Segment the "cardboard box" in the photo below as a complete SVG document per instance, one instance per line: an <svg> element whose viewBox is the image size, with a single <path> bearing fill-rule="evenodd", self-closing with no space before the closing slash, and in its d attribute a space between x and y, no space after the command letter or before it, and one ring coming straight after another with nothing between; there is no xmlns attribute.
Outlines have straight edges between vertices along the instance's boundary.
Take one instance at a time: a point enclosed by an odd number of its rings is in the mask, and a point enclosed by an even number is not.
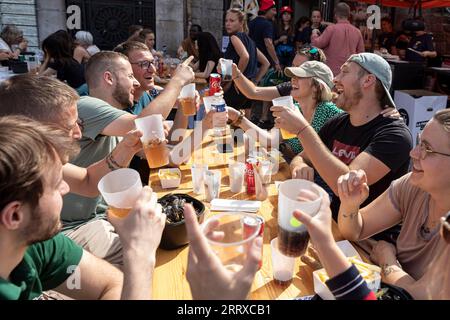
<svg viewBox="0 0 450 320"><path fill-rule="evenodd" d="M335 300L335 298L331 292L328 288L325 283L322 282L319 276L319 272L324 272L324 268L313 272L313 276L314 290L316 294L320 296L324 300ZM355 257L359 260L362 260L360 256L356 250L349 241L346 240L337 242L337 244L340 249L346 257ZM368 285L369 289L375 292L379 290L381 282L381 277L380 273L373 273L374 276L371 281L366 281L367 285Z"/></svg>
<svg viewBox="0 0 450 320"><path fill-rule="evenodd" d="M447 100L447 96L439 93L423 90L396 90L394 96L395 103L400 113L404 119L412 134L414 147L417 143L417 138L427 123L437 111L446 108Z"/></svg>

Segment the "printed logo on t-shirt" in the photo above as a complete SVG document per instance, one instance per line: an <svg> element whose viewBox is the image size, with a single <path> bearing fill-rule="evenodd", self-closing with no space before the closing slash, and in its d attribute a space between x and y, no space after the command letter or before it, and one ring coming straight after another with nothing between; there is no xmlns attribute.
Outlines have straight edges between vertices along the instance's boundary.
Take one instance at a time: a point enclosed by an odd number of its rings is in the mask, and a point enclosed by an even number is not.
<svg viewBox="0 0 450 320"><path fill-rule="evenodd" d="M353 146L342 143L336 140L334 140L333 144L332 153L339 159L347 165L348 165L357 157L360 152L360 147L356 146Z"/></svg>

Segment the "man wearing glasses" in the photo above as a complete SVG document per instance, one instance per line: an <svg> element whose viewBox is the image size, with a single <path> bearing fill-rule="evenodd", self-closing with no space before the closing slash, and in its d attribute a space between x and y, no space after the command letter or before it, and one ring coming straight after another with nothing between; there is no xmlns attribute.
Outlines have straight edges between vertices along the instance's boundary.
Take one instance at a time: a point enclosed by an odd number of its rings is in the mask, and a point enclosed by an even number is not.
<svg viewBox="0 0 450 320"><path fill-rule="evenodd" d="M90 95L81 97L77 105L78 115L82 122L83 128L80 144L81 150L79 154L71 163L85 168L105 158L112 151L119 141L118 137L122 137L135 128L134 120L138 117L143 117L153 114L162 114L165 118L172 108L183 86L191 82L194 78L194 74L191 68L184 64L179 65L175 75L162 93L137 115L126 112L135 106L135 96L138 91L147 89L152 83L152 73L154 69L151 63L151 53L147 63L141 60L130 60L135 64L131 65L128 57L118 52L103 51L93 56L86 65L86 79ZM105 220L105 214L106 207L101 201L100 197L87 198L74 193L70 193L65 196L61 217L66 235L95 255L104 259L113 264L120 266L123 262L122 249L119 238L111 224ZM143 89L134 74L134 69L141 70L138 76L145 78ZM112 162L116 169L121 167ZM143 70L140 66L148 68Z"/></svg>

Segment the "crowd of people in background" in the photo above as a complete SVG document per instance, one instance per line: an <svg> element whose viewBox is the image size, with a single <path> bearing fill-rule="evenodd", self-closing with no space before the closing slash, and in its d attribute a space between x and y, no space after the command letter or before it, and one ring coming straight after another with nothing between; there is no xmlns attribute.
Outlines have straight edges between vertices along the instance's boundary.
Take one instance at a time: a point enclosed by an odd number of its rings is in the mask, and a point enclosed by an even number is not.
<svg viewBox="0 0 450 320"><path fill-rule="evenodd" d="M382 268L383 282L403 288L416 299L449 299L450 227L450 113L448 109L437 112L425 127L417 146L413 146L410 131L398 113L389 91L392 81L391 68L381 56L366 52L361 32L350 23L350 7L343 2L336 5L334 23L324 22L320 10L314 10L294 21L294 10L287 5L277 11L274 0L260 0L258 15L250 21L241 8L230 8L226 13L224 27L230 41L224 53L212 33L195 24L190 26L188 37L179 45L176 56L181 60L163 89L154 82L158 75L157 63L167 55L166 49L155 50L155 33L151 28L135 25L129 27L129 38L109 50L98 49L90 32L78 31L74 36L60 29L42 40L43 59L38 72L15 76L0 83L0 285L0 299L32 299L52 296L51 289L73 298L96 299L151 299L153 270L166 217L152 200L152 189L146 186L128 218L119 219L109 215L97 188L98 181L110 171L126 167L139 168L144 157L140 140L142 133L135 128L134 119L156 114L174 122L165 134L175 150L190 150L182 159L170 158L171 165L180 166L200 144L194 139L171 140L171 133L178 129L187 129L189 121L179 107L178 98L183 87L197 78L208 79L214 73L221 73L222 58L233 60L231 81L221 83L228 111L220 115L208 109L191 134L204 137L213 126L213 117L249 132L269 148L276 144L289 164L292 177L314 181L328 193L314 219L297 210L295 217L306 225L321 260L331 278L326 283L338 299L374 299L354 265L350 265L334 242L330 224L334 218L344 238L354 241L377 241L371 252L371 259ZM186 205L185 216L190 245L187 276L194 299L246 299L257 268L262 240L259 236L252 243L249 258L242 272L230 276L207 245L192 208ZM423 62L437 57L431 34L426 33L423 20L404 21L405 33L395 34L390 17L384 17L378 46L409 61ZM28 42L16 26L7 26L0 32L0 62L6 64L28 51ZM69 266L78 266L82 275L80 289L67 290ZM271 100L282 96L291 96L295 102L295 110L271 105ZM282 139L277 128L296 133L296 138Z"/></svg>

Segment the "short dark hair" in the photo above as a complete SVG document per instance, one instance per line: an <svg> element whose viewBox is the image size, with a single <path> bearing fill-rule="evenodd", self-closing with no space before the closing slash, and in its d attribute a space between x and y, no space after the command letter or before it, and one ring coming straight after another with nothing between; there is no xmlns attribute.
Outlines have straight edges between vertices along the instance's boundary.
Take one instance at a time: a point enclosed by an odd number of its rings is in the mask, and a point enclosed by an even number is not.
<svg viewBox="0 0 450 320"><path fill-rule="evenodd" d="M388 17L383 17L381 20L381 22L386 22L392 25L392 22L390 18Z"/></svg>
<svg viewBox="0 0 450 320"><path fill-rule="evenodd" d="M0 84L0 117L11 115L23 115L45 123L59 123L65 117L67 110L77 102L79 97L76 91L71 87L55 78L28 74L23 74L12 77Z"/></svg>
<svg viewBox="0 0 450 320"><path fill-rule="evenodd" d="M49 168L54 167L56 161L61 160L63 165L77 150L75 141L65 133L54 126L46 125L27 117L19 116L0 117L0 168L0 211L8 204L14 201L19 201L28 204L32 207L37 207L39 203L40 198L44 192L46 178Z"/></svg>
<svg viewBox="0 0 450 320"><path fill-rule="evenodd" d="M107 71L114 73L115 71L116 73L117 61L121 59L128 61L128 57L122 53L111 51L102 51L97 53L91 57L86 65L85 74L86 82L89 88L96 88L99 84L102 75Z"/></svg>
<svg viewBox="0 0 450 320"><path fill-rule="evenodd" d="M350 16L350 10L351 12L349 5L344 2L341 2L336 5L335 13L336 15L337 16L341 18L349 18Z"/></svg>
<svg viewBox="0 0 450 320"><path fill-rule="evenodd" d="M143 29L143 26L141 25L130 25L128 28L128 32L130 37L131 36L136 32Z"/></svg>
<svg viewBox="0 0 450 320"><path fill-rule="evenodd" d="M196 28L198 32L203 32L202 29L202 27L198 24L192 24L190 28L190 30L194 28Z"/></svg>

